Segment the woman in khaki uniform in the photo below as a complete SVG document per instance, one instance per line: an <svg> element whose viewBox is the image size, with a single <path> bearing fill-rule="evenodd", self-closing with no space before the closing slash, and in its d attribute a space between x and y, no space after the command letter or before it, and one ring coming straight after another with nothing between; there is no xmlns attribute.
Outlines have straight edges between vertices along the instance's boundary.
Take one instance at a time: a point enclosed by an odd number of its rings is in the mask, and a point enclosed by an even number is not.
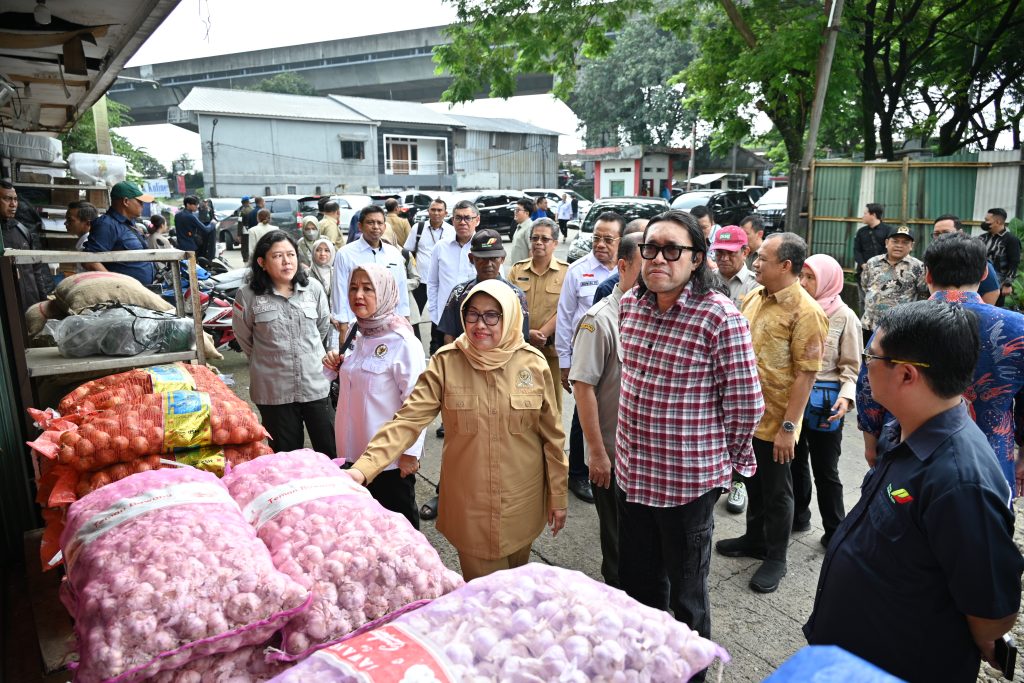
<svg viewBox="0 0 1024 683"><path fill-rule="evenodd" d="M448 432L443 446L441 476L447 484L441 489L437 528L457 549L465 580L526 564L533 543L548 522L555 536L564 525L567 505L567 461L563 451L564 435L555 400L555 384L544 356L523 341L521 308L511 288L497 280L487 280L473 287L461 311L466 332L434 354L412 393L394 418L380 429L348 473L361 484L370 481L404 452L440 411Z"/></svg>

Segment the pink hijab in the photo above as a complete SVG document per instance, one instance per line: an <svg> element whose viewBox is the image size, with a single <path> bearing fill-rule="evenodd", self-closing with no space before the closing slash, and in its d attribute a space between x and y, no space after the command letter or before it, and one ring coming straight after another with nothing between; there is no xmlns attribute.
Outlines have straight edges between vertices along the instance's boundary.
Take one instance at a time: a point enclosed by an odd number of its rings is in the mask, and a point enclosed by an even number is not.
<svg viewBox="0 0 1024 683"><path fill-rule="evenodd" d="M840 296L844 286L844 275L841 265L832 257L825 254L815 254L805 260L804 265L812 270L815 276L817 284L817 290L814 297L829 317L844 304Z"/></svg>
<svg viewBox="0 0 1024 683"><path fill-rule="evenodd" d="M366 272L373 285L377 299L377 311L369 318L357 318L360 333L366 337L379 337L389 332L403 327L411 331L412 327L408 320L403 316L396 314L395 310L400 300L398 286L393 275L387 267L374 263L367 263L356 267L353 271L353 276L358 269Z"/></svg>

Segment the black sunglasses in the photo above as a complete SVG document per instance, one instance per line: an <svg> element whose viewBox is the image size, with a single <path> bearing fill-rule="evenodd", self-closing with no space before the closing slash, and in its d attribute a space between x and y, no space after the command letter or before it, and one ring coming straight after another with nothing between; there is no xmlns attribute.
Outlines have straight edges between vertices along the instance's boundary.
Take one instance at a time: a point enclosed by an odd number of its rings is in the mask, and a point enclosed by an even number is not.
<svg viewBox="0 0 1024 683"><path fill-rule="evenodd" d="M695 247L672 244L660 245L649 243L642 243L638 245L640 251L641 257L646 260L654 260L660 252L666 261L672 262L680 259L684 251L696 251Z"/></svg>

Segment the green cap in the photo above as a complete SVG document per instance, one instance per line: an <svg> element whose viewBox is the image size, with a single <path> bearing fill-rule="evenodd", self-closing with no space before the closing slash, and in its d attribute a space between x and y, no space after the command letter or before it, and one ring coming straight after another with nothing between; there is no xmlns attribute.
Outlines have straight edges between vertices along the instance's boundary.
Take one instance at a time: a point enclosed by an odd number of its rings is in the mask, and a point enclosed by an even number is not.
<svg viewBox="0 0 1024 683"><path fill-rule="evenodd" d="M137 198L144 202L153 202L155 196L143 193L141 189L136 185L125 180L114 185L110 193L111 199L128 198Z"/></svg>

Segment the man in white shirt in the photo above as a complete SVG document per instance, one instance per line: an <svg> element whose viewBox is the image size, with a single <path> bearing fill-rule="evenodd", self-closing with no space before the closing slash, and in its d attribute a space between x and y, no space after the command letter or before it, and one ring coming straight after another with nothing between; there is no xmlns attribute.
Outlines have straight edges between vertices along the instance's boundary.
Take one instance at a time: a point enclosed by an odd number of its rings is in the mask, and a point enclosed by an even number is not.
<svg viewBox="0 0 1024 683"><path fill-rule="evenodd" d="M570 265L566 273L557 308L555 347L558 353L562 387L572 394L569 378L572 356L572 340L579 321L591 306L598 284L617 271L615 255L625 227L625 219L620 215L611 211L600 214L595 224L592 252ZM590 503L594 502L583 451L583 435L578 416L574 410L570 432L569 447L569 488L579 499Z"/></svg>
<svg viewBox="0 0 1024 683"><path fill-rule="evenodd" d="M428 301L428 286L432 264L432 253L436 245L445 239L453 238L455 234L454 228L444 220L448 208L442 198L435 198L428 207L428 220L419 222L413 226L403 248L415 257L417 270L420 277L420 285L412 292L417 309L417 313L421 314Z"/></svg>
<svg viewBox="0 0 1024 683"><path fill-rule="evenodd" d="M454 236L442 239L433 249L427 284L427 297L430 316L432 322L430 350L432 354L444 344L444 335L438 327L445 307L452 290L458 284L475 277L476 271L469 259L472 238L480 221L479 209L472 202L464 200L457 203L452 209L452 220L454 227Z"/></svg>
<svg viewBox="0 0 1024 683"><path fill-rule="evenodd" d="M348 304L348 288L352 270L358 265L372 262L386 266L394 276L399 290L399 304L396 310L397 314L408 317L410 312L405 264L400 249L382 241L382 236L387 225L383 208L372 203L360 211L360 226L361 236L355 241L347 244L337 253L332 280L332 318L342 340L347 337L349 325L356 319Z"/></svg>
<svg viewBox="0 0 1024 683"><path fill-rule="evenodd" d="M567 194L563 194L561 202L558 207L557 214L557 219L563 242L567 240L568 227L568 223L573 217L574 213L571 200Z"/></svg>

